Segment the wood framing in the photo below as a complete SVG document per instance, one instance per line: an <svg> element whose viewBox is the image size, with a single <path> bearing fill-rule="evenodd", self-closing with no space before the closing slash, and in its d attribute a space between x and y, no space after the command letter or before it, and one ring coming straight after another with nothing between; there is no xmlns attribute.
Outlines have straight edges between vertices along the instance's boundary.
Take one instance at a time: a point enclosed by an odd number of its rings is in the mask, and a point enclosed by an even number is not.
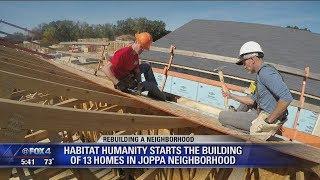
<svg viewBox="0 0 320 180"><path fill-rule="evenodd" d="M201 125L224 134L227 134L246 141L250 141L256 143L265 143L265 141L260 140L252 136L249 136L243 133L228 128L221 125L217 120L199 113L191 111L186 112L185 109L182 108L173 104L152 100L148 98L141 97L128 94L123 94L126 96L136 100L151 107L161 110L170 114L174 116L181 117L188 121ZM320 155L320 149L314 148L310 146L306 145L301 145L305 147L294 149L275 149L288 154L293 155L300 158L308 160L315 163L315 156ZM71 70L71 71L91 81L101 85L107 87L106 85L102 84L96 79L85 75L84 73L74 69ZM303 148L309 148L311 154L305 155ZM65 65L57 64L60 67L66 70L69 69Z"/></svg>
<svg viewBox="0 0 320 180"><path fill-rule="evenodd" d="M10 72L16 73L17 74L24 75L29 77L33 77L41 79L68 85L90 89L107 93L116 94L116 93L107 90L107 89L92 83L82 81L74 78L70 78L65 76L57 75L51 72L42 71L37 69L33 69L10 63L5 62L0 59L0 70L4 70Z"/></svg>
<svg viewBox="0 0 320 180"><path fill-rule="evenodd" d="M100 43L92 42L61 42L58 44L63 45L93 45L102 46L106 46L110 45L110 42L103 43L99 42Z"/></svg>
<svg viewBox="0 0 320 180"><path fill-rule="evenodd" d="M137 180L151 180L155 179L156 174L159 172L159 169L149 169L136 179Z"/></svg>
<svg viewBox="0 0 320 180"><path fill-rule="evenodd" d="M2 61L6 62L20 65L24 67L27 67L32 69L41 70L49 73L58 75L75 79L77 79L80 81L84 81L88 82L88 81L78 77L75 75L69 72L64 71L55 66L48 64L50 65L49 67L47 62L46 64L47 64L46 66L38 64L40 63L38 62L28 62L27 58L23 59L22 58L20 59L13 57L5 57L8 55L1 55L0 58ZM38 61L40 61L39 59Z"/></svg>
<svg viewBox="0 0 320 180"><path fill-rule="evenodd" d="M27 48L16 45L12 42L3 38L0 38L0 44L2 45L16 49L17 49L30 53L38 55L43 57L44 58L48 58L48 59L52 58L52 56L38 52Z"/></svg>
<svg viewBox="0 0 320 180"><path fill-rule="evenodd" d="M30 92L25 90L18 90L20 91L16 91L12 93L11 94L9 99L16 100L18 100L22 97L28 94L30 94Z"/></svg>
<svg viewBox="0 0 320 180"><path fill-rule="evenodd" d="M70 99L66 100L59 103L53 105L53 106L68 107L72 107L80 103L86 102L84 100L80 100L72 98Z"/></svg>
<svg viewBox="0 0 320 180"><path fill-rule="evenodd" d="M24 138L26 142L34 143L47 138L49 137L49 135L48 131L44 130L37 130L39 131L35 131L34 133L26 135Z"/></svg>
<svg viewBox="0 0 320 180"><path fill-rule="evenodd" d="M7 127L10 120L16 116L21 117L17 120L21 125L21 129L32 129L39 130L43 129L50 130L119 130L134 130L153 129L164 128L166 129L188 127L193 127L194 123L185 122L182 118L176 117L160 116L148 115L126 114L113 113L109 112L89 111L77 109L53 106L40 105L32 103L18 102L11 100L0 98L0 114L2 114L2 120L0 123L0 127Z"/></svg>
<svg viewBox="0 0 320 180"><path fill-rule="evenodd" d="M30 99L20 100L23 102L37 102L44 101L48 99L54 98L55 96L47 94L48 95L43 95L39 96L39 95Z"/></svg>
<svg viewBox="0 0 320 180"><path fill-rule="evenodd" d="M108 102L125 106L134 107L142 107L140 108L146 107L136 101L129 98L110 94L100 92L82 88L67 85L29 77L0 70L0 81L2 85L8 85L1 87L0 91L8 91L9 88L13 89L18 87L20 88L37 91L41 91L42 93L46 93L59 96L71 97L83 100L89 100L102 101L104 100Z"/></svg>
<svg viewBox="0 0 320 180"><path fill-rule="evenodd" d="M276 150L295 157L305 167L297 168L292 172L285 168L281 168L278 176L273 170L250 169L241 169L237 170L217 168L203 169L141 169L133 172L128 171L135 179L228 179L237 179L259 177L288 177L292 178L301 177L313 180L315 172L320 178L320 148L313 147L305 144L298 144L290 142L266 142L223 126L214 118L173 103L157 101L146 97L127 94L113 89L112 84L108 84L106 79L93 76L91 72L84 68L77 70L75 65L69 64L71 67L42 59L22 52L0 46L0 102L0 112L1 116L0 127L0 142L18 140L15 142L44 142L50 140L50 142L96 142L101 135L148 134L223 134L230 135L246 142L263 143ZM68 179L122 179L117 169L101 169L97 170L87 169L76 170L64 169L19 169L12 171L12 169L3 169L0 174L3 180L12 177L18 177L22 179L57 179L61 178ZM307 142L319 141L313 137ZM205 54L196 53L191 56L201 56ZM43 100L47 101L46 105L40 104ZM14 98L15 100L1 98ZM303 140L304 136L299 137Z"/></svg>
<svg viewBox="0 0 320 180"><path fill-rule="evenodd" d="M5 48L1 46L0 47L1 57L8 58L12 58L20 60L24 60L22 61L29 63L35 63L33 64L38 65L49 68L51 67L51 65L45 62L49 60L47 59L43 59L39 57L29 53L23 51L11 49ZM19 56L16 56L17 53L19 53Z"/></svg>

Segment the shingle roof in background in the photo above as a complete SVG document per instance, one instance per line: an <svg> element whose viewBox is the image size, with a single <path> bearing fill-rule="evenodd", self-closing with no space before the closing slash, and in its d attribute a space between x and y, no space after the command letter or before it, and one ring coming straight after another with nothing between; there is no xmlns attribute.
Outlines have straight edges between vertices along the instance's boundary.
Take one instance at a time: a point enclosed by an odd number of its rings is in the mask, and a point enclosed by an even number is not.
<svg viewBox="0 0 320 180"><path fill-rule="evenodd" d="M301 69L308 65L312 73L319 73L320 67L320 34L303 31L273 26L258 24L245 23L226 21L204 20L193 20L158 40L153 44L154 46L167 48L173 43L178 49L208 53L231 57L237 57L239 50L243 43L252 40L258 42L262 47L265 53L265 61ZM226 74L249 79L254 79L254 76L246 73L242 67L227 63L206 59L176 55L174 59L174 64L182 65L210 71L219 66L226 65L224 73ZM166 62L168 58L168 54L159 52L150 51L142 54L141 58L153 60L162 62ZM290 89L300 91L302 78L289 75L285 75L287 83ZM320 81L309 80L306 89L307 93L320 97Z"/></svg>

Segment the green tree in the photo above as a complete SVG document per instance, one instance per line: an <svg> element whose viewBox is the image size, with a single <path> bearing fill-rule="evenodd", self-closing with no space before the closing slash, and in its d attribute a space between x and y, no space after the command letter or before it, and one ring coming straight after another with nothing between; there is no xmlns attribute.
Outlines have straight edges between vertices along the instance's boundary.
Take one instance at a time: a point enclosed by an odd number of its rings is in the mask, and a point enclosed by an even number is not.
<svg viewBox="0 0 320 180"><path fill-rule="evenodd" d="M125 20L121 20L117 21L115 29L115 33L118 37L120 35L129 34L134 35L135 33L134 26L135 28L135 23L133 19L131 18L129 18Z"/></svg>
<svg viewBox="0 0 320 180"><path fill-rule="evenodd" d="M72 41L76 40L75 34L74 31L75 25L72 21L64 20L63 21L59 21L55 22L55 26L54 26L56 30L56 39L59 41Z"/></svg>
<svg viewBox="0 0 320 180"><path fill-rule="evenodd" d="M136 19L129 18L125 20L123 20L117 21L116 27L116 35L128 34L133 35L138 32L149 32L153 37L154 41L155 41L162 37L170 32L165 29L166 24L162 21L156 21L158 20L153 21L146 19L148 18L143 18L141 17L139 18L134 18Z"/></svg>
<svg viewBox="0 0 320 180"><path fill-rule="evenodd" d="M124 20L120 20L115 24L104 23L106 24L90 25L85 22L76 22L68 20L64 20L54 21L48 23L44 23L39 25L32 30L39 33L35 39L42 38L42 43L47 44L52 44L64 41L76 41L77 39L90 38L109 38L110 40L114 40L116 36L125 35L134 35L138 32L150 32L154 39L155 40L159 39L170 32L165 29L166 24L162 21L153 21L146 18L128 18Z"/></svg>
<svg viewBox="0 0 320 180"><path fill-rule="evenodd" d="M41 42L42 44L42 45L46 46L54 44L59 42L57 38L55 37L57 36L56 33L56 29L53 27L48 27L48 29L47 27L43 33L43 37Z"/></svg>
<svg viewBox="0 0 320 180"><path fill-rule="evenodd" d="M311 30L305 27L306 28L301 28L295 25L296 26L286 26L286 28L288 28L300 30L311 32Z"/></svg>
<svg viewBox="0 0 320 180"><path fill-rule="evenodd" d="M106 24L100 25L100 24L94 27L94 32L98 38L107 38L111 40L114 40L115 36L114 27L112 24Z"/></svg>
<svg viewBox="0 0 320 180"><path fill-rule="evenodd" d="M84 23L81 29L82 30L83 38L95 38L94 28L87 23Z"/></svg>

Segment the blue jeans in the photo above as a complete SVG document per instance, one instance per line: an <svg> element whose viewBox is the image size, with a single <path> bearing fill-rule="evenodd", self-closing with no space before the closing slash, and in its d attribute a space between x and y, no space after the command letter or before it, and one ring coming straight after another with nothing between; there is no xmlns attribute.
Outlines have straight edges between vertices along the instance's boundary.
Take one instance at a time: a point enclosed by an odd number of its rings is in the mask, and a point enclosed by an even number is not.
<svg viewBox="0 0 320 180"><path fill-rule="evenodd" d="M157 82L154 75L153 71L150 65L151 64L146 63L142 63L142 65L141 63L139 67L140 69L140 73L144 75L145 79L145 80L143 83L142 81L143 91L149 91L154 88L158 86Z"/></svg>
<svg viewBox="0 0 320 180"><path fill-rule="evenodd" d="M143 74L145 78L145 80L146 81L142 82L142 91L148 91L148 96L153 98L156 99L164 101L166 100L166 96L159 88L152 69L149 63L143 63L139 66L141 74Z"/></svg>
<svg viewBox="0 0 320 180"><path fill-rule="evenodd" d="M152 98L164 101L166 100L166 96L164 92L160 91L160 90L158 87L158 85L151 67L148 63L143 63L139 65L140 73L144 75L145 79L145 81L140 84L142 84L141 91L148 91L148 96ZM123 90L123 92L127 92L127 93L131 92L128 90L134 90L137 88L138 84L133 74L131 74L127 77L121 80L123 83L127 84L126 90Z"/></svg>

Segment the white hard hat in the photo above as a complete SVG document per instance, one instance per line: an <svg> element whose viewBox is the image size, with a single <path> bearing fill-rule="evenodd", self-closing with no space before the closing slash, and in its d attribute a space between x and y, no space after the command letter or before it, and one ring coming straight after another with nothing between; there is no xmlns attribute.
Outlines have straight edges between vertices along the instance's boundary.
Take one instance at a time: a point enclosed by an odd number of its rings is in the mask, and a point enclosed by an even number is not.
<svg viewBox="0 0 320 180"><path fill-rule="evenodd" d="M261 47L258 43L253 41L249 41L249 42L244 43L240 49L239 54L239 61L235 64L240 65L241 65L244 63L241 61L245 60L241 57L243 57L243 55L254 53L262 53L263 55L263 51Z"/></svg>

